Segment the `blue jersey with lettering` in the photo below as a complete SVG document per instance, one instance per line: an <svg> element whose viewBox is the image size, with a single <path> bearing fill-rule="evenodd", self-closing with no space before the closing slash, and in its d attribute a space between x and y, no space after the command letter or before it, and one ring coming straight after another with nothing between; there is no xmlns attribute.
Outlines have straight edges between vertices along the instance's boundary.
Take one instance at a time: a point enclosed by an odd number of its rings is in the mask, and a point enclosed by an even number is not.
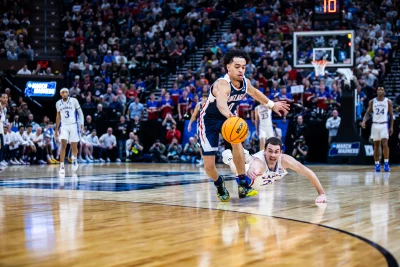
<svg viewBox="0 0 400 267"><path fill-rule="evenodd" d="M228 74L226 74L223 78L219 78L216 82L223 79L229 83L231 88L227 103L230 110L234 115L236 113L237 107L242 99L246 96L247 92L247 82L245 76L242 80L242 85L240 89L235 87L232 83ZM222 115L217 106L217 102L216 98L213 94L213 89L214 83L211 87L209 96L202 110L202 115L205 120L210 119L217 119L226 120L227 118L223 115Z"/></svg>

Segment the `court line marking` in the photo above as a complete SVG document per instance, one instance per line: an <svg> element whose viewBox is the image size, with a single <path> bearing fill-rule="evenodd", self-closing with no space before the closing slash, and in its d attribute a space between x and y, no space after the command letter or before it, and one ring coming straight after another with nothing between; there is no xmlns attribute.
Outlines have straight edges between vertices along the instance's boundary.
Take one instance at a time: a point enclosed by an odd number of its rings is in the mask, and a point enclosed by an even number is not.
<svg viewBox="0 0 400 267"><path fill-rule="evenodd" d="M90 200L112 202L120 202L141 204L154 205L166 206L187 208L208 210L221 211L238 213L254 215L273 218L278 219L286 220L300 223L309 224L318 226L345 234L358 239L366 243L376 249L386 260L388 267L399 267L397 261L393 255L386 249L380 245L368 239L356 234L337 228L317 223L315 223L294 219L277 216L271 215L260 214L243 211L227 210L215 208L195 207L175 204L159 203L144 202L136 201L128 201L124 200L120 201L103 199L89 199L83 198L83 200ZM78 199L82 200L82 198L69 197L51 196L33 196L36 198L55 198L74 199ZM11 196L25 197L27 196L21 195L8 195ZM229 202L225 203L228 204Z"/></svg>

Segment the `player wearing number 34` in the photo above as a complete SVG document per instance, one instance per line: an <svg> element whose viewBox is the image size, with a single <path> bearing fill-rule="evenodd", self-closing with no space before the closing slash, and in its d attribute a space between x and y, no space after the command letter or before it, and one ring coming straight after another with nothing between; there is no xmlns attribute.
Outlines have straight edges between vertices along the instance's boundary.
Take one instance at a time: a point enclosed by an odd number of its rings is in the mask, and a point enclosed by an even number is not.
<svg viewBox="0 0 400 267"><path fill-rule="evenodd" d="M68 141L71 143L72 151L72 170L76 171L78 167L77 159L78 149L77 145L80 140L80 132L84 133L84 116L79 103L76 98L69 97L69 90L66 88L62 88L60 92L61 98L56 104L57 111L55 137L58 138L60 132L61 145L60 158L60 166L59 175L65 175L65 169L64 164L65 152Z"/></svg>
<svg viewBox="0 0 400 267"><path fill-rule="evenodd" d="M380 164L379 154L380 156L381 141L383 146L384 164L384 171L388 172L390 171L389 162L389 149L388 142L389 136L393 135L393 124L394 122L392 101L385 97L385 90L383 86L379 86L377 90L377 97L373 99L369 102L369 106L367 111L363 119L362 126L364 129L366 126L366 122L369 118L371 113L373 113L372 119L371 138L374 142L374 149L375 171L379 172L381 167ZM390 116L390 127L388 132L388 113Z"/></svg>

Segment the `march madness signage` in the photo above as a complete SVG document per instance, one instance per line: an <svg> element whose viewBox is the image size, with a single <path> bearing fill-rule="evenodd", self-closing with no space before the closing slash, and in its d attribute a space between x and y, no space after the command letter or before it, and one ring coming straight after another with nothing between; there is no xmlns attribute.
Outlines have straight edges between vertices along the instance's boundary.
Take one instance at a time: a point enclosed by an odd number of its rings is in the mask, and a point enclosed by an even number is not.
<svg viewBox="0 0 400 267"><path fill-rule="evenodd" d="M29 97L51 97L55 96L56 92L57 83L54 81L45 82L33 81L27 81L26 84L25 91L25 95Z"/></svg>
<svg viewBox="0 0 400 267"><path fill-rule="evenodd" d="M353 142L351 143L332 143L329 152L329 156L358 156L360 152L360 142Z"/></svg>

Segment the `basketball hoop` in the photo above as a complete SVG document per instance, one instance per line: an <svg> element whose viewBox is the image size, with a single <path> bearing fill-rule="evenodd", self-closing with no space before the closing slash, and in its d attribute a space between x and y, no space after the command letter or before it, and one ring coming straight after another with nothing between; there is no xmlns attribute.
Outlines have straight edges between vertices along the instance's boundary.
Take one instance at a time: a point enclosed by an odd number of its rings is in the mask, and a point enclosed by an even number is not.
<svg viewBox="0 0 400 267"><path fill-rule="evenodd" d="M315 69L315 76L324 76L325 74L325 69L328 63L328 61L326 60L315 60L311 62Z"/></svg>

